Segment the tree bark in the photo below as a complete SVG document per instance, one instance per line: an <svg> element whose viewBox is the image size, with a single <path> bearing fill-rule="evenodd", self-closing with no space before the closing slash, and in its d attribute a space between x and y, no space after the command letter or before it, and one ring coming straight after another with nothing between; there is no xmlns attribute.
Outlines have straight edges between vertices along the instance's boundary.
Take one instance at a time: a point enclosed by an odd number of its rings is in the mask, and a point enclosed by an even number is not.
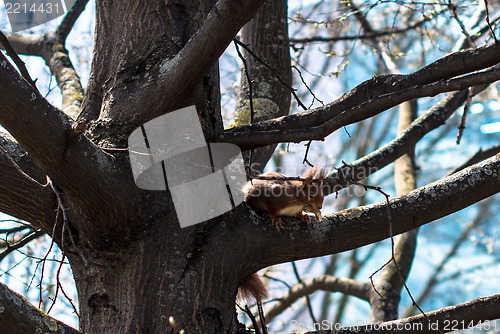
<svg viewBox="0 0 500 334"><path fill-rule="evenodd" d="M8 289L5 285L0 283L0 332L12 334L37 333L72 334L76 334L80 332L51 317L33 306L26 301L24 297Z"/></svg>
<svg viewBox="0 0 500 334"><path fill-rule="evenodd" d="M0 122L18 142L3 135L0 144L13 160L3 156L0 160L0 210L31 222L51 235L70 260L78 291L81 318L80 327L84 333L157 333L185 331L191 333L244 332L236 318L234 303L238 286L246 276L265 266L344 251L389 237L388 220L393 224L395 234L407 231L465 207L500 191L500 158L496 156L444 179L392 200L389 208L383 203L346 210L328 216L320 223L308 225L291 218L286 220L282 231L276 232L267 218L256 214L244 204L221 216L191 227L180 228L169 191L144 191L135 186L126 145L128 135L144 122L187 105L196 105L206 141L232 141L244 148L280 142L280 132L304 130L304 126L310 126L309 139L319 138L334 128L381 112L388 106L412 95L457 89L480 83L488 83L499 75L495 70L447 82L448 78L488 67L500 60L497 46L489 46L447 57L411 75L382 77L365 83L334 103L314 111L236 129L234 139L221 129L217 60L244 24L257 12L262 0L181 1L177 0L127 1L97 0L95 46L91 77L77 122L89 125L85 133L75 132L75 122L47 101L21 78L4 56L0 53ZM43 39L18 39L18 47L48 58L64 94L82 92L74 72L69 76L77 81L66 85L63 73L71 64L55 64L66 56L58 44L52 53L40 46ZM445 119L439 118L422 131L416 130L420 124L412 124L413 134L400 140L399 152L378 155L378 165L387 164L402 154L426 133ZM289 105L289 94L273 83L270 97L275 94L279 111L284 113ZM272 139L260 138L258 143L247 142L258 130L270 130ZM79 96L64 103L72 109L80 104ZM369 102L357 110L360 98ZM423 84L421 91L413 89L415 84ZM348 116L350 109L361 113ZM43 185L47 175L52 183ZM407 95L395 98L402 90ZM332 110L340 105L342 113ZM437 72L437 65L447 67ZM16 184L24 188L17 192Z"/></svg>

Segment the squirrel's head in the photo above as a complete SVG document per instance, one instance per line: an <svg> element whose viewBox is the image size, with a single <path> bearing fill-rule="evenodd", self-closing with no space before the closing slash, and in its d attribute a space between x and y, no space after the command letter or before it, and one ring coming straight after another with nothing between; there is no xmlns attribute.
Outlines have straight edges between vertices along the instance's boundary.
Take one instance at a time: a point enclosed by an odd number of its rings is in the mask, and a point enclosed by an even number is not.
<svg viewBox="0 0 500 334"><path fill-rule="evenodd" d="M316 167L312 167L306 171L303 175L304 180L302 186L305 191L307 197L306 204L303 209L304 211L314 213L318 221L321 221L321 211L324 199L323 185L323 181L324 181L328 172L325 168Z"/></svg>

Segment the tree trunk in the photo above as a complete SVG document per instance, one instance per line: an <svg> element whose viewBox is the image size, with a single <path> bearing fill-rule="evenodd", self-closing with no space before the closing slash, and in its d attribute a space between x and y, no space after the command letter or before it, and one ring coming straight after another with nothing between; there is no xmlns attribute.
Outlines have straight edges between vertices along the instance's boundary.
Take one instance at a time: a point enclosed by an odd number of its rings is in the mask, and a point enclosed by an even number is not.
<svg viewBox="0 0 500 334"><path fill-rule="evenodd" d="M87 259L87 266L78 255L73 255L71 262L78 290L81 310L81 330L85 333L163 333L170 332L169 318L173 317L177 326L177 330L184 329L189 333L207 333L236 332L238 324L236 320L234 303L238 282L244 277L238 272L244 269L236 265L238 253L228 248L229 244L213 244L211 235L230 233L222 227L228 222L227 218L186 228L179 229L174 210L169 210L167 214L154 218L147 223L150 227L139 240L131 241L128 246L103 258L101 253L95 254L100 260Z"/></svg>
<svg viewBox="0 0 500 334"><path fill-rule="evenodd" d="M69 243L66 247L77 285L81 311L81 330L86 333L162 333L184 329L189 333L209 333L236 332L238 327L234 304L238 283L253 269L243 268L232 244L212 243L212 233L225 234L228 230L221 227L230 222L230 213L215 219L208 223L181 229L169 192L141 191L130 183L130 192L121 199L121 212L113 223L98 216L91 222L86 214L79 215L79 210L73 210L71 220L87 220L83 225L100 226L98 230L107 230L99 240L78 240L77 245ZM173 99L166 105L162 103L144 105L137 102L142 99L155 100L161 92L145 89L145 83L135 84L144 71L176 56L205 20L215 1L163 1L158 0L137 3L126 1L96 1L96 40L92 73L87 94L79 120L90 124L90 136L97 145L109 147L124 147L128 134L151 117L143 115L161 114L189 105L196 105L202 127L207 141L213 141L214 132L222 130L219 95L218 67L214 66L210 72L190 89L164 93ZM116 153L113 167L127 178L126 182L133 180L128 159ZM80 207L80 199L72 199L72 207ZM102 203L103 208L109 207L110 203ZM174 319L175 325L169 322L170 316ZM105 226L115 226L111 231Z"/></svg>

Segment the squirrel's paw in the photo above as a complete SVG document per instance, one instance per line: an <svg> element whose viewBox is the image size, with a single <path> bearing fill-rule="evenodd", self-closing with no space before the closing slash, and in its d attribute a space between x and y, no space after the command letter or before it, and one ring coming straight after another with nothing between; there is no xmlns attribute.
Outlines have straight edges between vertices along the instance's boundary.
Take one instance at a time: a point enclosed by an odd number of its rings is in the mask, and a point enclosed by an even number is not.
<svg viewBox="0 0 500 334"><path fill-rule="evenodd" d="M310 216L301 212L302 213L297 214L296 217L300 219L300 220L309 224L310 222L311 224L311 220Z"/></svg>
<svg viewBox="0 0 500 334"><path fill-rule="evenodd" d="M283 222L281 218L277 217L273 218L272 219L272 223L275 228L279 231L282 227L283 226Z"/></svg>

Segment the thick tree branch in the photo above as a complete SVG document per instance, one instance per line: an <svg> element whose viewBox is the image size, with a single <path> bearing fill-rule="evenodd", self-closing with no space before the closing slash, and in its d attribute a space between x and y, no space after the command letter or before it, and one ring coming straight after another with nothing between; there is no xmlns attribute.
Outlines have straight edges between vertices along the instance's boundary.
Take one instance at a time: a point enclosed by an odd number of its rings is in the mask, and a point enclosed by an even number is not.
<svg viewBox="0 0 500 334"><path fill-rule="evenodd" d="M393 140L375 151L351 163L347 166L343 166L333 172L328 178L326 184L326 189L328 193L333 193L353 183L364 179L373 173L393 162L404 154L412 150L416 143L424 137L428 133L445 123L445 122L465 100L467 94L465 90L450 95L418 118L402 133Z"/></svg>
<svg viewBox="0 0 500 334"><path fill-rule="evenodd" d="M9 87L9 90L0 90L0 122L29 154L37 164L70 198L79 199L79 204L88 208L87 213L93 216L97 215L96 209L104 203L113 203L113 194L123 193L123 187L132 186L133 180L131 175L117 175L111 166L113 162L112 157L102 151L84 136L79 134L72 129L71 123L67 116L49 103L35 90L23 81L17 72L1 53L0 56L0 87ZM93 186L89 188L86 183L89 179L93 180ZM107 215L120 214L120 209L116 212L111 212ZM9 212L16 216L20 216L14 212ZM93 223L90 219L87 223ZM106 215L105 212L98 213ZM77 206L72 209L77 210Z"/></svg>
<svg viewBox="0 0 500 334"><path fill-rule="evenodd" d="M68 52L64 46L65 39L71 28L75 20L84 8L87 1L78 1L72 11L68 13L66 17L68 21L64 20L59 30L55 33L49 33L42 36L29 36L14 34L8 36L8 40L17 53L42 57L55 77L63 98L62 104L62 108L64 112L74 119L77 118L84 95L84 91L79 77L69 57Z"/></svg>
<svg viewBox="0 0 500 334"><path fill-rule="evenodd" d="M14 34L8 34L7 37L10 43L17 53L20 54L25 55L42 56L43 44L44 39L43 36L28 35Z"/></svg>
<svg viewBox="0 0 500 334"><path fill-rule="evenodd" d="M246 22L252 18L264 1L246 0L235 1L231 0L219 0L212 9L197 32L193 34L189 40L175 57L165 60L142 76L136 84L158 93L139 96L135 96L131 110L135 113L135 106L141 106L141 109L149 112L144 113L143 121L159 116L167 111L173 110L185 105L186 101L179 97L187 97L191 95L192 91L209 70L217 61L229 44ZM154 105L160 105L164 108L147 108ZM159 79L151 81L151 75ZM113 115L118 118L124 115ZM152 95L157 98L151 99Z"/></svg>
<svg viewBox="0 0 500 334"><path fill-rule="evenodd" d="M5 285L0 282L0 302L1 306L0 319L0 333L19 334L46 333L73 334L81 333L73 328L51 317L33 306L22 296L11 290Z"/></svg>
<svg viewBox="0 0 500 334"><path fill-rule="evenodd" d="M11 58L17 66L20 72L26 81L31 85L36 88L35 83L31 78L25 66L25 63L22 61L5 35L0 30L0 44L6 51L6 52Z"/></svg>
<svg viewBox="0 0 500 334"><path fill-rule="evenodd" d="M307 140L322 140L328 135L342 127L374 116L405 101L426 96L434 96L441 93L461 90L473 86L491 83L500 79L500 69L494 68L483 72L469 75L456 79L442 80L434 83L414 86L372 98L344 111L336 111L331 119L319 125L313 125L309 128L303 123L309 123L311 114L319 109L311 111L283 117L272 121L270 123L264 122L225 131L219 137L219 141L236 144L243 149L247 149L269 144L283 142L299 142ZM330 108L319 108L324 111ZM293 119L293 126L289 123ZM294 130L297 126L301 127ZM409 77L405 76L405 80Z"/></svg>
<svg viewBox="0 0 500 334"><path fill-rule="evenodd" d="M34 227L43 229L46 232L50 232L55 216L55 197L49 187L41 186L46 183L45 175L35 164L31 158L11 137L4 133L0 133L0 211L6 213L15 217L32 223Z"/></svg>
<svg viewBox="0 0 500 334"><path fill-rule="evenodd" d="M463 88L467 88L467 81L473 85L469 80L489 80L484 77L480 79L475 75L465 78L447 81L447 79L492 66L500 62L500 45L491 44L487 46L455 53L440 59L416 72L408 75L385 75L364 82L332 103L312 110L225 131L220 136L220 141L235 143L245 148L255 147L273 142L288 141L292 142L304 140L316 139L320 140L340 127L368 118L405 101L424 96L432 96L446 91L460 90L460 84L464 84ZM304 138L303 129L309 128L313 133L308 138ZM496 73L490 80L496 80Z"/></svg>
<svg viewBox="0 0 500 334"><path fill-rule="evenodd" d="M63 20L59 26L56 32L57 38L60 43L64 44L67 37L71 31L76 21L84 10L88 0L76 0L73 6L68 11Z"/></svg>
<svg viewBox="0 0 500 334"><path fill-rule="evenodd" d="M477 325L484 330L491 329L495 326L487 321L500 318L500 294L484 297L453 306L447 307L426 313L426 315L420 315L388 322L379 323L375 325L360 326L343 330L323 330L311 332L307 332L307 334L350 334L369 333L386 334L403 332L408 333L429 333L450 332L471 327Z"/></svg>
<svg viewBox="0 0 500 334"><path fill-rule="evenodd" d="M382 240L390 236L388 217L388 209L392 218L393 233L397 235L428 223L469 206L500 191L500 156L497 155L489 159L448 177L412 191L406 195L391 200L389 209L385 201L371 205L344 210L325 216L321 222L309 224L300 223L295 219L285 219L284 228L280 231L274 231L268 218L256 214L246 206L238 208L240 221L237 227L241 235L245 236L245 243L255 245L252 254L247 254L249 263L258 263L254 271L270 265L301 259L322 256L356 248ZM262 228L256 228L254 224L248 224L250 220ZM241 240L236 238L232 241L241 244Z"/></svg>
<svg viewBox="0 0 500 334"><path fill-rule="evenodd" d="M311 294L319 290L334 292L338 292L349 295L354 296L368 302L371 286L352 279L346 278L336 277L329 275L322 275L306 281L305 281L300 284L293 286L286 295L279 299L277 303L273 304L272 308L266 312L266 320L269 322L282 312L291 306L294 302L303 297Z"/></svg>
<svg viewBox="0 0 500 334"><path fill-rule="evenodd" d="M292 86L292 76L289 51L287 13L287 0L268 1L260 8L255 16L243 28L241 32L242 43L249 46L242 52L245 56L243 60L244 64L241 77L237 104L233 118L233 126L246 125L263 120L271 119L288 114L290 110L290 92L287 86ZM246 157L250 167L249 172L254 175L260 174L275 150L276 144L251 151ZM240 46L235 42L235 47L239 50ZM254 58L255 53L260 59ZM246 49L251 48L251 53ZM278 74L281 80L277 79Z"/></svg>

